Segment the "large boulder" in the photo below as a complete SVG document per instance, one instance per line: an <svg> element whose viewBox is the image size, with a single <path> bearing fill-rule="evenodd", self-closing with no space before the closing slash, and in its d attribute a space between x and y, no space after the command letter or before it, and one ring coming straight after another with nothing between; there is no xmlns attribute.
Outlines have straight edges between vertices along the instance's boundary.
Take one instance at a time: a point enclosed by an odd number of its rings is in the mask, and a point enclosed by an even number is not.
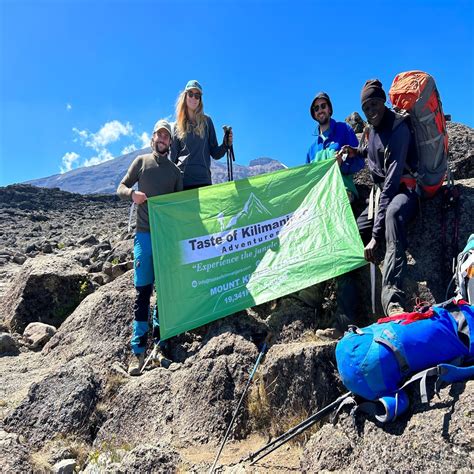
<svg viewBox="0 0 474 474"><path fill-rule="evenodd" d="M134 273L130 271L110 284L102 287L85 299L75 310L43 349L43 353L47 358L62 363L83 356L99 373L107 372L112 364L118 361L124 363L130 351L129 346L133 315L133 306L135 298L135 291L132 279Z"/></svg>
<svg viewBox="0 0 474 474"><path fill-rule="evenodd" d="M0 305L0 315L4 320L11 330L22 333L28 324L32 322L41 322L59 327L78 305L83 298L91 291L91 285L88 280L86 271L73 261L63 257L39 256L34 259L29 259L23 266L7 290Z"/></svg>
<svg viewBox="0 0 474 474"><path fill-rule="evenodd" d="M324 471L376 472L380 471L401 472L415 471L436 472L451 472L460 471L471 472L474 468L474 432L472 422L474 402L474 380L464 383L458 383L441 391L441 398L431 401L431 406L416 404L413 411L392 423L381 426L361 416L355 427L350 415L341 419L337 425L325 424L308 442L301 460L301 470L305 473Z"/></svg>
<svg viewBox="0 0 474 474"><path fill-rule="evenodd" d="M323 343L316 341L303 342L274 345L268 352L260 372L267 402L271 406L272 418L278 419L288 418L317 411L337 397L342 385L337 375L334 349L336 343Z"/></svg>
<svg viewBox="0 0 474 474"><path fill-rule="evenodd" d="M73 361L50 374L38 383L34 383L30 388L27 396L16 409L4 419L4 430L23 435L31 445L41 446L48 440L60 435L64 436L71 435L80 437L90 442L94 433L95 425L94 412L99 395L100 385L99 379L90 367L82 361Z"/></svg>
<svg viewBox="0 0 474 474"><path fill-rule="evenodd" d="M145 439L150 443L166 442L176 446L186 446L190 443L203 443L220 440L232 416L233 411L247 381L248 372L255 360L258 352L254 344L235 334L225 333L211 339L198 353L179 365L175 364L168 370L160 368L145 372L141 377L132 379L120 389L108 410L108 418L101 427L94 442L99 445L114 439L117 443L136 445ZM249 426L245 423L247 416L244 408L235 422L234 436L240 437L246 434Z"/></svg>

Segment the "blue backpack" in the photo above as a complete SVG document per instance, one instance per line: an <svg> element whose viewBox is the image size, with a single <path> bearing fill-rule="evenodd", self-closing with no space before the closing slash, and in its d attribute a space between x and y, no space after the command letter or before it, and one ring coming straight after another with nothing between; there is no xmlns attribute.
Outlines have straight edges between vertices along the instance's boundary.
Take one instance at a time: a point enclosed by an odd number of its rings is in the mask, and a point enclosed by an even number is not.
<svg viewBox="0 0 474 474"><path fill-rule="evenodd" d="M474 377L474 307L462 301L451 300L442 304L424 308L418 311L381 319L376 323L361 329L352 327L338 343L336 349L336 358L339 373L344 384L352 393L375 403L365 403L357 406L362 410L374 414L379 421L384 422L393 420L408 408L408 398L403 389L414 381L419 381L422 401L427 402L426 379L431 376L438 376L437 385L441 382L451 383ZM348 398L344 403L355 403L354 398Z"/></svg>

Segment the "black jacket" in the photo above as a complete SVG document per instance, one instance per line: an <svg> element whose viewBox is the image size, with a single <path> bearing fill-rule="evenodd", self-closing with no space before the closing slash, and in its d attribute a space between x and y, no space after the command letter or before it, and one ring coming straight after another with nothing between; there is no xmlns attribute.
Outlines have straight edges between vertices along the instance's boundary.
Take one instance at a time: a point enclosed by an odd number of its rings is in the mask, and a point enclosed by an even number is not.
<svg viewBox="0 0 474 474"><path fill-rule="evenodd" d="M375 185L381 187L381 193L377 216L376 214L371 237L380 242L384 234L386 212L389 204L400 191L401 177L415 171L417 167L417 159L415 142L409 126L408 117L397 113L386 107L383 119L377 128L371 126L366 147L360 150L361 155L368 158L368 164Z"/></svg>

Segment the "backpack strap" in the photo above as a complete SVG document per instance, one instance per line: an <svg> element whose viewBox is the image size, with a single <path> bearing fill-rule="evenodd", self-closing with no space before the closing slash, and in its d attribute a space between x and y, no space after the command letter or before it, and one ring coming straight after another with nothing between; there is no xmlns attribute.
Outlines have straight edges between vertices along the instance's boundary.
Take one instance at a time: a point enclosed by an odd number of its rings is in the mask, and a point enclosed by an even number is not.
<svg viewBox="0 0 474 474"><path fill-rule="evenodd" d="M469 379L474 378L474 364L466 367L460 367L455 365L449 364L438 364L439 376L439 381L449 384Z"/></svg>
<svg viewBox="0 0 474 474"><path fill-rule="evenodd" d="M392 343L390 340L394 341L395 337L392 333L387 330L384 330L383 333L387 338L379 337L374 338L374 341L388 348L394 354L400 368L402 375L407 375L410 371L410 367L408 362L405 356L396 344Z"/></svg>

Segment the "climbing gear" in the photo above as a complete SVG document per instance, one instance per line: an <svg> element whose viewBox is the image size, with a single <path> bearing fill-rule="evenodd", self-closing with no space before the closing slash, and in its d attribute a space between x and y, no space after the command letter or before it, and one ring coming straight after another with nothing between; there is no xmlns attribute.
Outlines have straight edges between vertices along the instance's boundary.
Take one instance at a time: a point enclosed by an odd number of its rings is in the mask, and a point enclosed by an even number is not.
<svg viewBox="0 0 474 474"><path fill-rule="evenodd" d="M128 370L128 374L132 376L136 376L141 374L142 373L142 369L144 366L144 353L140 353L142 354L138 354L134 355L132 361L129 366Z"/></svg>
<svg viewBox="0 0 474 474"><path fill-rule="evenodd" d="M372 314L374 314L375 316L376 310L376 268L375 263L370 262L370 274L371 294L371 298Z"/></svg>
<svg viewBox="0 0 474 474"><path fill-rule="evenodd" d="M378 421L392 421L406 404L401 391L413 382L420 382L421 401L428 402L426 386L427 377L437 376L437 388L441 382L449 383L474 376L474 307L461 300L457 301L453 299L432 307L426 306L410 313L403 313L380 319L376 324L360 329L353 326L336 347L336 357L339 374L344 385L356 395L373 402L378 406L363 404L357 405L353 411L363 411L376 413L383 418ZM385 409L381 415L381 407Z"/></svg>
<svg viewBox="0 0 474 474"><path fill-rule="evenodd" d="M454 273L456 265L456 261L459 251L458 247L460 219L460 193L459 189L454 183L451 172L448 172L448 178L447 185L442 190L441 226L441 237L443 252L443 272L450 274ZM450 213L452 216L452 224L450 230L451 240L448 244L448 222Z"/></svg>
<svg viewBox="0 0 474 474"><path fill-rule="evenodd" d="M394 79L389 91L389 97L395 111L408 114L410 125L415 137L418 159L418 171L409 170L410 175L415 179L424 197L433 197L443 183L447 173L448 153L448 137L445 118L440 97L433 77L423 71L409 71L398 74Z"/></svg>
<svg viewBox="0 0 474 474"><path fill-rule="evenodd" d="M217 462L220 456L229 435L233 426L235 419L249 387L251 382L262 359L267 349L267 344L268 343L264 342L261 350L258 356L255 364L242 394L233 415L217 454L212 466L208 474L213 474L216 467Z"/></svg>
<svg viewBox="0 0 474 474"><path fill-rule="evenodd" d="M461 299L466 301L470 304L474 304L474 234L471 234L465 247L458 256L456 265L453 277L449 284L446 294L448 295L452 283L455 282L456 286L455 291L456 299Z"/></svg>
<svg viewBox="0 0 474 474"><path fill-rule="evenodd" d="M133 201L130 207L129 216L127 231L129 233L131 232L132 224L132 220L133 212L135 208L135 204Z"/></svg>
<svg viewBox="0 0 474 474"><path fill-rule="evenodd" d="M235 162L235 157L233 147L233 145L229 145L228 141L229 139L229 135L232 129L232 127L228 126L223 126L224 134L224 144L226 148L227 163L228 175L228 181L233 181L233 162Z"/></svg>
<svg viewBox="0 0 474 474"><path fill-rule="evenodd" d="M252 461L250 465L253 465L290 440L312 426L319 421L330 414L348 398L353 394L351 392L347 392L328 405L309 417L305 420L284 433L244 459L243 462Z"/></svg>

